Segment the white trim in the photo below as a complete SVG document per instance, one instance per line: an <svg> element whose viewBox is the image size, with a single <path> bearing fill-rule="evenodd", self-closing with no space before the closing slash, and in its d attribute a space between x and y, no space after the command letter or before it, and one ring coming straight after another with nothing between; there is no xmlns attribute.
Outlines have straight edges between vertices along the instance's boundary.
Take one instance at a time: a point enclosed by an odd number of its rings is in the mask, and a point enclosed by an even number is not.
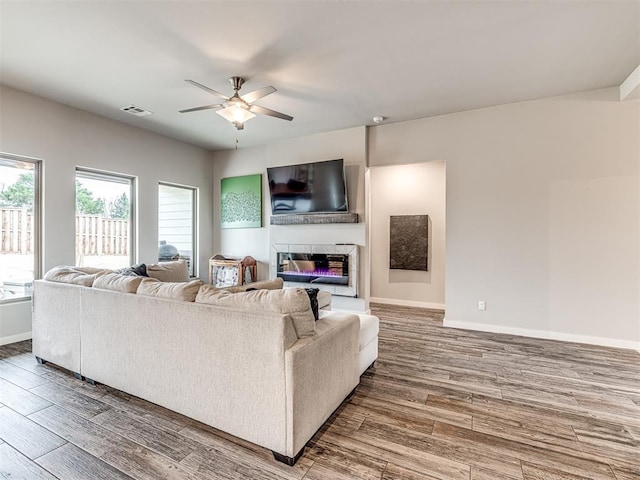
<svg viewBox="0 0 640 480"><path fill-rule="evenodd" d="M445 310L445 304L425 302L397 299L393 299L377 297L370 297L369 302L372 303L377 303L391 305L395 305L412 307L432 309Z"/></svg>
<svg viewBox="0 0 640 480"><path fill-rule="evenodd" d="M506 334L544 339L587 344L635 350L640 351L640 342L631 341L608 338L549 331L526 329L515 327L448 320L445 318L442 325L448 328L454 328L477 331Z"/></svg>
<svg viewBox="0 0 640 480"><path fill-rule="evenodd" d="M0 346L18 342L31 339L32 337L32 333L30 330L29 332L25 332L20 334L9 336L4 337L0 337Z"/></svg>

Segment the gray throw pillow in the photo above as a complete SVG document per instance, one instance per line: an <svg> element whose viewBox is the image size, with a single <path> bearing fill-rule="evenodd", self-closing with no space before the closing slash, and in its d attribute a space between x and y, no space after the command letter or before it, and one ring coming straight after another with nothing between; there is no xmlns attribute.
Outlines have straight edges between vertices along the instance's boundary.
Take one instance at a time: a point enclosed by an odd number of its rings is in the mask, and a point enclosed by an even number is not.
<svg viewBox="0 0 640 480"><path fill-rule="evenodd" d="M146 265L143 263L138 264L116 270L113 272L126 276L131 276L150 277L147 273Z"/></svg>

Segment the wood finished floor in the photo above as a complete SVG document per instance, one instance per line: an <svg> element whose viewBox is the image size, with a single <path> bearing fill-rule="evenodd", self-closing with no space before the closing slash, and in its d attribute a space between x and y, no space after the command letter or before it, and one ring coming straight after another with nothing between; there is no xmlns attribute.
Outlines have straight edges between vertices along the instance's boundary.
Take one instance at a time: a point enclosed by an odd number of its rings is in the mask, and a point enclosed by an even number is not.
<svg viewBox="0 0 640 480"><path fill-rule="evenodd" d="M51 479L284 479L331 480L354 479L553 480L568 479L623 480L640 479L640 352L442 328L442 312L410 308L374 305L371 310L381 318L380 356L375 368L363 376L354 396L341 406L309 444L304 455L293 468L275 462L269 452L157 406L102 385L92 387L53 365L39 366L30 353L30 341L0 347L0 478Z"/></svg>

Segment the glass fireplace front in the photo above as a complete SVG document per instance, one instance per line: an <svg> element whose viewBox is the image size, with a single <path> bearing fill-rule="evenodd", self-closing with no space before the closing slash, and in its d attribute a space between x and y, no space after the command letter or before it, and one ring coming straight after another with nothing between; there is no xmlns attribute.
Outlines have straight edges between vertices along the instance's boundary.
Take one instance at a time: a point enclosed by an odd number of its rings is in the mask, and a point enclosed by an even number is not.
<svg viewBox="0 0 640 480"><path fill-rule="evenodd" d="M307 254L287 252L279 252L277 260L277 276L283 278L284 281L301 283L320 284L349 285L349 257L345 254Z"/></svg>

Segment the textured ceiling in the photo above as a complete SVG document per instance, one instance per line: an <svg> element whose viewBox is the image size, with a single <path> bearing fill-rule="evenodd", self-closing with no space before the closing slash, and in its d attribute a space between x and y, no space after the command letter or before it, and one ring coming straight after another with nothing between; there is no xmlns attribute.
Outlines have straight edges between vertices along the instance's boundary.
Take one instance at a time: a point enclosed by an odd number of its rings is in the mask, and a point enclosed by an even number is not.
<svg viewBox="0 0 640 480"><path fill-rule="evenodd" d="M247 122L244 131L236 132L241 146L258 145L285 138L369 124L375 114L393 122L619 85L640 62L640 1L390 1L161 1L0 1L0 83L214 150L234 147L236 130L212 110L179 115L178 110L217 102L217 98L184 82L189 78L229 95L233 92L227 79L235 74L247 78L241 94L271 84L279 90L255 103L294 116L292 123L261 115ZM118 110L132 103L154 113L140 119Z"/></svg>

